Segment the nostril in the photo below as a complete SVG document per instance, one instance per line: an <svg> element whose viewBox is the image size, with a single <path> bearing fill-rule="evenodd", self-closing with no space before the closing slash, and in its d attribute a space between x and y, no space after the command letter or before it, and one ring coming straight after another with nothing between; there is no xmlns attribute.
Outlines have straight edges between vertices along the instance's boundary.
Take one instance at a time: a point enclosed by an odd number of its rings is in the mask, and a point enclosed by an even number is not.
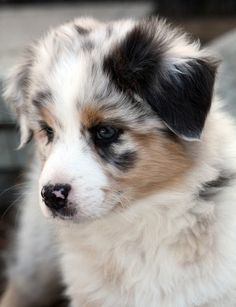
<svg viewBox="0 0 236 307"><path fill-rule="evenodd" d="M68 184L57 184L53 185L47 185L42 188L41 193L42 198L45 204L50 208L56 210L58 210L65 207L67 205L67 201L68 195L71 189L71 186Z"/></svg>
<svg viewBox="0 0 236 307"><path fill-rule="evenodd" d="M43 199L49 199L53 190L53 187L55 186L51 185L47 185L43 186L43 187L41 191L41 195Z"/></svg>

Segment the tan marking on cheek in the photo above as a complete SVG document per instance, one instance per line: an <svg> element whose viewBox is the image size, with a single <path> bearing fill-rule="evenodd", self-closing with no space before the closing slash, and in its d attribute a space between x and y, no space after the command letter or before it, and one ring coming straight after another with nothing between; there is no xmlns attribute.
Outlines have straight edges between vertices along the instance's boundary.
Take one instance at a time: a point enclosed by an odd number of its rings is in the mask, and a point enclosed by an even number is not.
<svg viewBox="0 0 236 307"><path fill-rule="evenodd" d="M104 117L104 116L103 112L94 106L83 106L80 112L80 119L82 123L86 128L90 128L103 121Z"/></svg>
<svg viewBox="0 0 236 307"><path fill-rule="evenodd" d="M146 196L158 190L178 184L182 176L192 167L192 161L190 155L182 143L169 139L165 136L152 134L147 135L143 135L132 133L132 137L137 146L137 160L134 167L127 172L121 175L115 180L117 185L123 190L128 191L129 196L133 198L133 199Z"/></svg>

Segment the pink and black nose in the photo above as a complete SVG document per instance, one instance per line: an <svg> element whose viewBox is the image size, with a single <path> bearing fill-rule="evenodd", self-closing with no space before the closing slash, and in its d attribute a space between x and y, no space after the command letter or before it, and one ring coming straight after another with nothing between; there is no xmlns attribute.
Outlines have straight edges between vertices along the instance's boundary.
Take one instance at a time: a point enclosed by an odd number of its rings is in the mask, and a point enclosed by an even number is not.
<svg viewBox="0 0 236 307"><path fill-rule="evenodd" d="M48 184L50 185L46 185L42 188L41 195L43 200L46 206L54 210L59 210L66 207L68 199L68 196L71 189L71 186L68 184L54 184L56 185Z"/></svg>

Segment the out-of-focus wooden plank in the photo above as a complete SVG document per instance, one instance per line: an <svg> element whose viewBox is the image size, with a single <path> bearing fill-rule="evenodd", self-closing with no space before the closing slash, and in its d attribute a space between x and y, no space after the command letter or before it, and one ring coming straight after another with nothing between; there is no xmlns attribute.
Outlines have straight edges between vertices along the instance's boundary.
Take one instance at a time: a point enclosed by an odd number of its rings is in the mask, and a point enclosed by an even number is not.
<svg viewBox="0 0 236 307"><path fill-rule="evenodd" d="M235 28L236 28L236 16L224 17L189 17L183 16L185 17L173 18L169 17L169 19L173 21L174 24L182 26L184 30L185 30L190 33L192 33L195 37L200 38L202 43L204 43L208 42L213 39L215 39L221 35Z"/></svg>
<svg viewBox="0 0 236 307"><path fill-rule="evenodd" d="M79 16L92 16L101 20L114 20L133 17L134 18L139 18L148 15L152 12L153 5L151 1L144 1L140 2L125 2L121 3L117 2L90 3L86 2L82 3L70 3L45 5L40 5L36 6L32 5L28 5L16 7L1 7L0 12L0 76L5 74L8 69L15 63L17 58L27 44L32 40L42 35L42 33L50 27L58 25Z"/></svg>

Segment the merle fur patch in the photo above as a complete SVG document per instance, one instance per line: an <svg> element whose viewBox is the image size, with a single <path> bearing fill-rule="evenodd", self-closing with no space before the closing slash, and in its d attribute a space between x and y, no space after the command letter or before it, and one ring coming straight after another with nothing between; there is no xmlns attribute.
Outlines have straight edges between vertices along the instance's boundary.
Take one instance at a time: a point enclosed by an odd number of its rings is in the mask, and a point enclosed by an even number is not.
<svg viewBox="0 0 236 307"><path fill-rule="evenodd" d="M199 193L199 197L204 199L208 199L212 196L213 196L219 192L219 190L230 185L230 181L236 177L232 175L224 176L226 175L221 175L216 179L212 181L208 182L207 182L203 185Z"/></svg>
<svg viewBox="0 0 236 307"><path fill-rule="evenodd" d="M106 147L108 148L99 148L98 151L103 160L119 169L119 170L124 171L124 172L129 170L134 167L137 156L136 152L132 151L128 151L128 150L123 153L119 154L115 153L115 151L110 147Z"/></svg>
<svg viewBox="0 0 236 307"><path fill-rule="evenodd" d="M47 91L41 91L37 93L35 93L37 94L33 97L32 102L36 107L40 107L44 105L48 102L51 102L52 100L52 94L49 90Z"/></svg>
<svg viewBox="0 0 236 307"><path fill-rule="evenodd" d="M90 31L90 30L78 25L75 25L75 28L77 32L81 35L87 35Z"/></svg>
<svg viewBox="0 0 236 307"><path fill-rule="evenodd" d="M87 40L83 43L82 48L84 51L90 51L94 49L94 45L92 41L88 40Z"/></svg>

